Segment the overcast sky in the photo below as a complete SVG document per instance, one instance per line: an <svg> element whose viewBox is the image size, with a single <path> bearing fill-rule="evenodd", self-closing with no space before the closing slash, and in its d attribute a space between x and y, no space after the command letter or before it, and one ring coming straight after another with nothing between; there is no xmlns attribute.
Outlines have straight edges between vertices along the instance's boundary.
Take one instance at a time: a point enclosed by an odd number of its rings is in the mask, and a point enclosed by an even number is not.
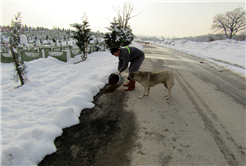
<svg viewBox="0 0 246 166"><path fill-rule="evenodd" d="M138 14L138 16L131 19L130 24L134 34L139 35L161 36L168 37L183 37L203 35L214 32L210 30L212 24L213 18L216 14L223 13L234 10L235 8L242 7L245 11L245 0L234 1L210 0L196 1L192 0L186 1L182 0L162 1L134 1L129 1L134 4L136 11L132 14ZM1 25L10 25L11 21L18 12L21 12L22 20L22 24L29 26L36 27L38 26L48 28L58 27L67 29L71 28L69 25L73 23L82 23L83 12L87 14L90 27L93 31L108 32L105 27L109 27L111 22L116 15L113 6L117 7L122 5L124 1L107 1L103 0L99 1L91 0L87 1L87 0L38 0L1 0Z"/></svg>

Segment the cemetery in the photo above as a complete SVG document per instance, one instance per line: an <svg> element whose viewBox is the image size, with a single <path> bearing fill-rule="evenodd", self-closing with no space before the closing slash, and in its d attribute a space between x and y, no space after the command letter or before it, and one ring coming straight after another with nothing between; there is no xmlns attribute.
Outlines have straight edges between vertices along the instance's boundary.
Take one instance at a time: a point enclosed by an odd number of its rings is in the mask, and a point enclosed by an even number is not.
<svg viewBox="0 0 246 166"><path fill-rule="evenodd" d="M70 45L64 45L56 46L44 45L32 46L29 49L22 46L18 46L23 48L21 52L21 59L24 61L29 61L41 58L46 58L49 56L55 57L56 58L64 62L67 62L69 59L74 57L82 53L80 48L73 44L72 40L70 43ZM8 43L3 43L6 44L2 47L1 52L1 62L4 63L9 63L14 62L13 57L8 47ZM92 44L88 45L88 53L90 53L94 51L95 50L93 46ZM30 47L31 44L26 44ZM103 52L105 50L105 46L104 48Z"/></svg>

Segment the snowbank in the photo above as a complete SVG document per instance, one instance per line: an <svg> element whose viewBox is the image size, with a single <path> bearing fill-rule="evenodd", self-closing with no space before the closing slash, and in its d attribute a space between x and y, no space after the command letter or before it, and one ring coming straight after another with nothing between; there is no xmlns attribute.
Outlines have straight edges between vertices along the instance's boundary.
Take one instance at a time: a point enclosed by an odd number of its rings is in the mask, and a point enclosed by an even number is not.
<svg viewBox="0 0 246 166"><path fill-rule="evenodd" d="M244 77L245 77L246 67L246 63L245 58L246 52L245 48L246 44L246 41L226 40L219 40L211 42L196 42L183 39L179 40L166 40L163 42L155 42L149 41L151 42L160 45L189 54L200 57L211 63L216 64L218 67L231 70L231 71Z"/></svg>
<svg viewBox="0 0 246 166"><path fill-rule="evenodd" d="M76 65L72 63L72 60L66 63L60 61L54 58L50 57L46 59L40 59L32 61L26 63L28 67L28 77L29 81L22 87L14 89L20 83L15 83L10 79L13 68L12 64L1 64L2 68L2 84L1 88L2 94L2 130L2 165L34 165L41 161L45 155L50 154L56 151L54 143L54 139L62 134L62 128L69 127L78 123L78 118L82 109L95 107L92 103L93 98L108 81L108 74L116 71L117 65L117 58L113 57L110 53L100 52L89 54L87 60Z"/></svg>
<svg viewBox="0 0 246 166"><path fill-rule="evenodd" d="M95 52L88 55L87 61L76 64L73 63L80 61L80 54L65 63L52 57L25 62L28 71L27 76L29 80L24 86L17 88L13 88L20 85L20 82L16 83L10 78L13 71L13 64L0 63L0 68L2 68L2 75L1 88L2 96L0 96L1 114L2 126L0 126L2 133L2 145L1 164L6 166L11 165L37 165L46 155L51 154L57 150L54 144L54 139L62 134L62 129L79 123L79 117L82 109L94 107L93 98L108 82L108 75L116 71L118 63L118 58L114 57L108 52ZM142 46L134 42L132 45L142 49Z"/></svg>

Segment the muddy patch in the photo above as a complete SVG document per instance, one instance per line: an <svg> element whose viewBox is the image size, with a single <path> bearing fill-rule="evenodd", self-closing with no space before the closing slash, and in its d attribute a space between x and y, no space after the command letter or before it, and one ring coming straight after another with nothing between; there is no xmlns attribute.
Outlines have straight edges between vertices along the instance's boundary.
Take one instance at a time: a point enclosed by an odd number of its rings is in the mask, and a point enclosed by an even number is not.
<svg viewBox="0 0 246 166"><path fill-rule="evenodd" d="M118 88L121 86L117 85L111 85L109 84L105 86L104 94L108 93L112 93L113 92Z"/></svg>
<svg viewBox="0 0 246 166"><path fill-rule="evenodd" d="M86 109L82 111L79 124L63 130L63 134L55 140L55 145L58 150L54 153L45 157L39 164L39 166L55 166L59 165L68 166L86 166L90 165L111 166L116 165L118 166L129 165L130 161L130 155L131 149L135 146L136 134L136 125L135 114L132 112L128 112L124 110L125 104L125 94L124 90L119 88L110 93L105 93L107 86L97 95L94 98L95 107L92 109Z"/></svg>

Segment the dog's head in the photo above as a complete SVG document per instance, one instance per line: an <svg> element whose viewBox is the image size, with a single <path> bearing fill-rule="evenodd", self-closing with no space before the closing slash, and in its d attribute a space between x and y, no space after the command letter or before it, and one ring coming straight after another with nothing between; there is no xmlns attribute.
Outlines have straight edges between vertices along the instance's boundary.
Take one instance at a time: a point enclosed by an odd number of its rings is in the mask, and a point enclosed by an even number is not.
<svg viewBox="0 0 246 166"><path fill-rule="evenodd" d="M134 73L132 72L130 73L129 74L127 78L129 80L133 80L134 76Z"/></svg>

